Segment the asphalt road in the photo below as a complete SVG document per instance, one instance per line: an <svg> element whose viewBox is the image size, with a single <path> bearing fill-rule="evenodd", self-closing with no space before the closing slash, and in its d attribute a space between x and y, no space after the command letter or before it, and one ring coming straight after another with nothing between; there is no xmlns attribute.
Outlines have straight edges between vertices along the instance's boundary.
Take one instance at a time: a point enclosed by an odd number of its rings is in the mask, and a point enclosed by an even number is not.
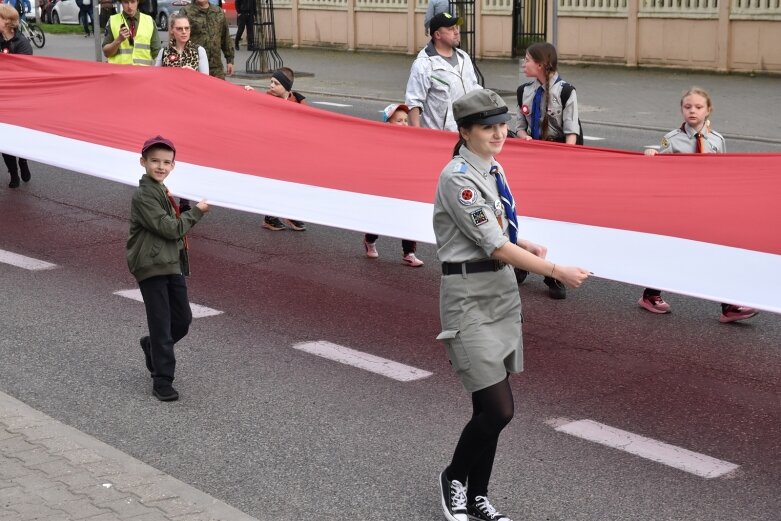
<svg viewBox="0 0 781 521"><path fill-rule="evenodd" d="M420 270L402 266L398 239L380 238L378 261L364 258L360 233L314 226L304 233L261 230L259 216L216 208L199 224L193 237L191 302L223 311L221 315L194 320L190 335L178 347L177 387L183 399L164 405L152 398L137 340L146 328L142 304L112 294L135 286L122 258L131 188L34 163L33 182L16 191L1 189L0 249L55 263L56 269L33 272L0 263L0 360L0 389L260 519L440 519L435 475L445 466L471 406L434 336L438 333L438 274L432 245L420 245L419 256L427 262ZM655 317L635 305L641 288L594 279L563 302L548 299L540 278L530 278L521 288L525 314L526 372L511 379L516 398L516 417L502 436L491 491L496 504L517 520L778 520L781 473L781 352L781 317L766 312L743 324L719 325L717 304L669 294L674 313ZM567 420L592 420L740 466L725 477L708 479L555 431L551 425ZM324 340L434 373L418 381L402 382L292 349L293 344Z"/></svg>

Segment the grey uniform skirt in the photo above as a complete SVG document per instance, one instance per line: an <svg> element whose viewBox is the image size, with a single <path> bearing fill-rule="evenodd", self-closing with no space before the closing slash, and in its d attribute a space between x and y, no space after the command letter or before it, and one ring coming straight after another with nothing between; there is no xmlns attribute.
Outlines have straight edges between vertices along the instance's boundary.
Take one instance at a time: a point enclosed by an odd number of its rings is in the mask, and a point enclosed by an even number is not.
<svg viewBox="0 0 781 521"><path fill-rule="evenodd" d="M440 296L440 316L443 330L437 338L445 343L451 363L467 391L471 393L493 385L503 380L507 373L517 373L523 371L522 311L519 293L513 270L509 265L497 272L486 272L463 275L443 275L441 279Z"/></svg>

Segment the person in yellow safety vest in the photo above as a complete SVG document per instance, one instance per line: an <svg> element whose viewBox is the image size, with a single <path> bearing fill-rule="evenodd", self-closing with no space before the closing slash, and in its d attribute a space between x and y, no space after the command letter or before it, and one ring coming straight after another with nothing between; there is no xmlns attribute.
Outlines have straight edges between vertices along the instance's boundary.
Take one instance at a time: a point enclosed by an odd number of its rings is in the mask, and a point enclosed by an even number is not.
<svg viewBox="0 0 781 521"><path fill-rule="evenodd" d="M138 11L138 0L121 0L122 11L110 17L105 29L103 41L103 53L108 59L109 63L150 66L154 65L154 58L159 52L161 45L156 26L152 18Z"/></svg>

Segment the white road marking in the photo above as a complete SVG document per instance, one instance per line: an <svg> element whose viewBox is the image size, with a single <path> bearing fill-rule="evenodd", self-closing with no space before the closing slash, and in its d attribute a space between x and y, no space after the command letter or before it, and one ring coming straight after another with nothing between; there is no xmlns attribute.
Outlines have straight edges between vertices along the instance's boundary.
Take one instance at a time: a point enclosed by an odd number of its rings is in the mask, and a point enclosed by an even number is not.
<svg viewBox="0 0 781 521"><path fill-rule="evenodd" d="M33 271L38 270L44 270L56 268L57 265L33 258L21 255L0 249L0 262Z"/></svg>
<svg viewBox="0 0 781 521"><path fill-rule="evenodd" d="M326 341L315 341L296 344L292 346L293 348L331 360L356 367L385 376L394 380L406 382L430 377L433 373L403 364L352 349Z"/></svg>
<svg viewBox="0 0 781 521"><path fill-rule="evenodd" d="M218 315L224 312L214 309L196 304L190 303L193 318L201 318ZM123 290L114 292L113 294L137 301L143 302L143 298L140 289L134 289L130 290Z"/></svg>
<svg viewBox="0 0 781 521"><path fill-rule="evenodd" d="M337 107L352 107L352 105L338 103L330 102L314 101L313 104L314 104Z"/></svg>
<svg viewBox="0 0 781 521"><path fill-rule="evenodd" d="M606 139L602 137L588 136L584 135L583 138L584 141L601 141Z"/></svg>
<svg viewBox="0 0 781 521"><path fill-rule="evenodd" d="M558 431L636 455L707 479L719 477L738 469L738 465L675 446L587 419L574 421L555 419L546 422Z"/></svg>

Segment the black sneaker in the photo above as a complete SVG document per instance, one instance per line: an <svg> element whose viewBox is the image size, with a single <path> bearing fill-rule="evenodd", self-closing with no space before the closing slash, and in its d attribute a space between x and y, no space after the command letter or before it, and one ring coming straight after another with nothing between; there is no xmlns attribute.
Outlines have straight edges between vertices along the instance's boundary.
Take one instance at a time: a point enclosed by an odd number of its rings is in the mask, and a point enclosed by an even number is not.
<svg viewBox="0 0 781 521"><path fill-rule="evenodd" d="M153 394L158 400L163 401L174 401L178 400L179 396L178 392L170 385L165 386L153 387Z"/></svg>
<svg viewBox="0 0 781 521"><path fill-rule="evenodd" d="M514 271L517 283L519 285L523 283L527 277L529 272L527 271L516 268L514 268Z"/></svg>
<svg viewBox="0 0 781 521"><path fill-rule="evenodd" d="M151 374L153 370L150 348L151 349L149 336L145 336L140 338L140 344L142 349L144 353L146 366Z"/></svg>
<svg viewBox="0 0 781 521"><path fill-rule="evenodd" d="M458 480L448 481L444 471L440 475L440 492L441 504L445 518L449 521L468 521L467 508L467 500L464 486Z"/></svg>
<svg viewBox="0 0 781 521"><path fill-rule="evenodd" d="M544 282L548 287L548 292L550 297L554 299L566 299L567 294L566 292L566 288L561 282L556 279L548 277L545 277Z"/></svg>
<svg viewBox="0 0 781 521"><path fill-rule="evenodd" d="M468 515L470 520L479 521L511 521L510 518L498 512L490 503L487 497L481 496L477 496L474 503L468 504Z"/></svg>
<svg viewBox="0 0 781 521"><path fill-rule="evenodd" d="M290 219L285 219L284 222L288 227L295 231L306 231L306 224L301 221Z"/></svg>
<svg viewBox="0 0 781 521"><path fill-rule="evenodd" d="M280 231L286 229L286 225L281 222L279 218L267 216L264 220L262 227L274 231Z"/></svg>
<svg viewBox="0 0 781 521"><path fill-rule="evenodd" d="M17 172L17 174L12 173L11 176L11 180L9 184L9 188L18 188L20 185L20 179Z"/></svg>

